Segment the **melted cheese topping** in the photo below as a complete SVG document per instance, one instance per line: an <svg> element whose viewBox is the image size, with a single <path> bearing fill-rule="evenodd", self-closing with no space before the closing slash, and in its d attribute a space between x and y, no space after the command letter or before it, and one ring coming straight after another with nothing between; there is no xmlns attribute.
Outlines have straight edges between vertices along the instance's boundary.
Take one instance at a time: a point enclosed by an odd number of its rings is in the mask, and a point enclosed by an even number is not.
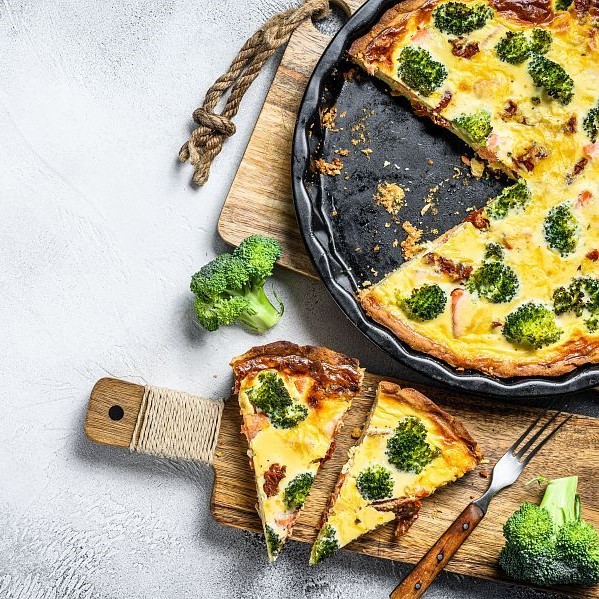
<svg viewBox="0 0 599 599"><path fill-rule="evenodd" d="M320 397L315 407L308 402L314 382L312 378L306 377L290 376L283 373L277 373L295 403L305 406L308 411L307 417L296 426L288 429L276 428L264 415L258 416L259 426L255 426L256 410L249 400L247 393L251 388L257 385L257 372L246 377L241 384L238 398L246 430L255 432L255 436L250 435L248 455L252 458L256 478L258 501L258 510L265 526L270 526L283 541L288 537L293 526L295 510L288 509L284 502L284 491L287 484L298 475L305 473L316 474L322 460L327 453L337 427L351 403L349 399ZM264 490L265 474L274 463L286 467L285 476L279 483L277 493L268 498Z"/></svg>
<svg viewBox="0 0 599 599"><path fill-rule="evenodd" d="M596 32L588 24L580 23L572 12L559 13L549 25L539 26L552 32L553 41L546 57L562 65L575 82L572 102L564 106L535 86L525 64L513 65L500 61L494 48L506 31L526 30L532 27L510 21L498 13L484 27L465 36L467 41L479 43L480 51L469 59L453 55L450 40L456 37L437 30L431 23L430 13L425 21L415 12L405 24L404 32L393 45L391 64L374 62L377 75L432 110L438 105L446 92L451 92L452 100L438 114L448 120L483 109L490 112L493 130L480 154L527 180L533 198L524 210L510 212L504 220L491 220L489 230L481 231L468 222L457 228L444 244L435 244L434 251L444 257L476 268L482 263L485 245L493 241L506 247L504 262L514 269L520 281L519 293L511 302L495 305L471 295L462 303L459 314L453 316L449 300L443 314L429 322L408 321L397 303L397 296L408 296L415 287L436 283L449 295L458 285L421 258L414 259L362 294L371 296L399 321L408 322L411 329L459 356L461 365L478 366L480 358L516 362L520 364L551 363L564 357L564 346L575 340L582 340L597 347L599 332L589 333L582 319L567 313L557 317L557 324L564 331L558 342L537 350L514 346L503 337L501 325L508 314L529 300L551 306L554 289L569 284L576 275L599 275L599 262L587 258L587 253L599 248L599 232L596 225L599 214L599 142L592 145L582 125L587 114L599 101L599 56ZM406 88L397 75L398 55L408 45L423 47L447 67L448 76L439 89L426 98ZM552 206L568 201L580 225L580 237L575 252L564 257L548 247L543 235L543 222ZM518 168L511 158L521 155L533 142L543 147L548 155L540 160L531 172ZM512 117L506 116L505 107L508 99L517 105L517 114ZM582 173L572 177L574 165L584 157L587 161ZM576 132L567 132L565 125L573 116L576 121ZM591 200L581 206L580 198L589 193ZM533 96L542 98L537 106L530 100ZM457 318L459 336L454 333Z"/></svg>
<svg viewBox="0 0 599 599"><path fill-rule="evenodd" d="M359 444L350 450L349 459L341 472L345 477L337 498L329 513L326 523L334 527L340 548L367 532L395 519L394 512L378 510L359 493L356 481L361 472L374 465L382 465L392 473L393 487L392 499L422 498L432 494L436 489L462 476L476 465L476 461L464 443L454 438L448 439L437 422L403 401L397 395L389 396L379 391L368 427ZM421 419L426 426L428 443L441 450L441 454L417 474L401 471L389 462L386 453L387 443L401 419L407 416L414 416Z"/></svg>

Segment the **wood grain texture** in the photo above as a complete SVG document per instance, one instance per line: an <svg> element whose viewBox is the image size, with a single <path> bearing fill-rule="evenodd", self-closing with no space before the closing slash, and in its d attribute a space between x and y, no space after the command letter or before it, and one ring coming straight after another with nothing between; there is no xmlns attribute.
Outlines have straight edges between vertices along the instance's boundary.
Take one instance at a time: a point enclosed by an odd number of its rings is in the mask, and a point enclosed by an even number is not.
<svg viewBox="0 0 599 599"><path fill-rule="evenodd" d="M349 545L349 549L377 557L412 563L417 563L472 499L483 493L489 482L487 478L492 466L530 422L538 416L538 409L461 396L457 393L418 386L420 390L453 415L459 417L481 446L491 465L482 465L461 480L443 489L424 501L419 518L401 542L395 542L393 523L365 536ZM599 420L576 415L538 455L525 470L518 482L495 497L485 518L445 568L453 572L490 579L503 579L497 567L497 557L502 544L501 527L510 514L524 501L540 501L542 490L524 483L539 474L550 478L578 473L584 517L599 527L599 507L596 488L599 475ZM255 508L256 496L253 473L248 464L247 444L240 432L241 421L237 401L234 397L226 403L214 462L215 482L212 498L212 513L217 521L226 525L258 532L262 530ZM347 416L332 458L319 472L311 494L299 519L292 538L309 543L315 539L323 510L347 455L348 450L355 442L350 435L354 427L362 427L372 403L376 387L382 378L366 373L363 394L355 400ZM599 597L599 589L569 588L566 593L573 597Z"/></svg>
<svg viewBox="0 0 599 599"><path fill-rule="evenodd" d="M226 242L236 245L247 236L258 233L277 238L283 246L284 254L279 264L312 277L316 275L305 249L298 229L292 197L291 182L291 156L292 138L298 110L309 76L331 38L322 34L308 21L300 26L290 39L237 173L222 210L218 224L218 232ZM349 0L341 4L349 11L354 11L363 3L358 0Z"/></svg>
<svg viewBox="0 0 599 599"><path fill-rule="evenodd" d="M144 393L144 386L110 378L103 378L96 383L91 393L85 420L85 432L89 439L97 443L129 448L139 413ZM122 408L123 412L122 417L118 420L113 420L108 412L115 406Z"/></svg>

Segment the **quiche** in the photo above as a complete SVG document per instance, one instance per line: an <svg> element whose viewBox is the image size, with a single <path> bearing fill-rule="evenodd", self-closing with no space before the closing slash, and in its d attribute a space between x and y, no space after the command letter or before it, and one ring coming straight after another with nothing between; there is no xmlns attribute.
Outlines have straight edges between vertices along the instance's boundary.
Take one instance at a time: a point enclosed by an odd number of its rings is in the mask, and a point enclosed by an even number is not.
<svg viewBox="0 0 599 599"><path fill-rule="evenodd" d="M320 466L333 452L336 436L341 428L343 416L360 390L363 377L358 361L322 347L302 346L283 341L251 349L231 362L235 378L235 387L243 420L242 431L248 440L250 464L255 473L258 500L257 509L262 520L269 559L274 562L291 533L299 513L309 493L315 476Z"/></svg>
<svg viewBox="0 0 599 599"><path fill-rule="evenodd" d="M370 32L355 42L349 51L352 59L410 101L417 114L425 115L462 138L494 169L501 170L514 180L497 197L489 199L483 209L472 211L463 223L442 235L411 260L359 294L363 311L411 346L461 369L470 368L501 377L564 374L583 364L599 362L599 230L599 4L585 0L406 0L388 11Z"/></svg>
<svg viewBox="0 0 599 599"><path fill-rule="evenodd" d="M348 461L343 468L323 519L323 525L312 548L310 563L314 565L362 535L392 521L397 520L396 536L404 535L417 518L422 499L434 493L436 489L461 477L480 462L482 455L476 443L462 424L416 390L407 388L402 389L397 384L383 381L378 386L376 399L367 424L357 445L350 449Z"/></svg>

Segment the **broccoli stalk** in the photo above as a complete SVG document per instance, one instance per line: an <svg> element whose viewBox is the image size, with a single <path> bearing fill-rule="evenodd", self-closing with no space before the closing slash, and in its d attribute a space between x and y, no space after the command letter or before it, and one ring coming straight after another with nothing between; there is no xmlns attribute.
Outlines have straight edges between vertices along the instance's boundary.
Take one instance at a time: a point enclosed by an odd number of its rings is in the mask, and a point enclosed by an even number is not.
<svg viewBox="0 0 599 599"><path fill-rule="evenodd" d="M254 235L244 240L232 254L224 253L204 266L192 278L190 288L196 297L195 308L199 324L209 331L216 331L219 327L240 323L255 333L263 333L277 324L285 309L279 300L279 308L275 308L264 291L264 284L271 275L276 261L282 254L281 246L275 239Z"/></svg>
<svg viewBox="0 0 599 599"><path fill-rule="evenodd" d="M599 536L593 526L581 520L580 500L577 494L578 477L573 476L549 481L543 498L539 506L525 502L506 522L503 530L506 543L499 556L500 567L512 578L544 586L559 584L574 584L588 586L599 583Z"/></svg>

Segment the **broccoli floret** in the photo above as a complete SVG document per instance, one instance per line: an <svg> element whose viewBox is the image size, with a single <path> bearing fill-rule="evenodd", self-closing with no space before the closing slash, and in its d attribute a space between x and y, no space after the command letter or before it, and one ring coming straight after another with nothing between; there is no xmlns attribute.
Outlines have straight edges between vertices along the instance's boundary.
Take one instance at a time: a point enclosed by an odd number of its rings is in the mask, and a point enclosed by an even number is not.
<svg viewBox="0 0 599 599"><path fill-rule="evenodd" d="M493 130L491 123L491 114L486 110L482 109L470 114L461 114L453 120L453 123L460 132L472 142L479 145L483 145Z"/></svg>
<svg viewBox="0 0 599 599"><path fill-rule="evenodd" d="M573 1L574 0L555 0L555 10L566 11L568 10L571 5Z"/></svg>
<svg viewBox="0 0 599 599"><path fill-rule="evenodd" d="M501 39L495 47L496 52L500 60L512 64L520 64L530 57L531 51L530 42L525 33L521 31L517 32L508 31Z"/></svg>
<svg viewBox="0 0 599 599"><path fill-rule="evenodd" d="M530 48L532 53L539 54L546 54L549 50L551 46L552 42L552 35L549 31L542 29L533 29L530 42Z"/></svg>
<svg viewBox="0 0 599 599"><path fill-rule="evenodd" d="M391 497L394 484L393 478L391 472L386 468L380 465L374 465L362 471L358 476L356 481L356 485L363 498L373 501L380 500Z"/></svg>
<svg viewBox="0 0 599 599"><path fill-rule="evenodd" d="M578 478L574 476L549 481L540 506L525 502L507 521L503 530L506 543L499 556L499 562L503 570L512 578L546 586L558 584L567 584L592 585L599 582L599 536L593 526L580 519L580 503L577 493Z"/></svg>
<svg viewBox="0 0 599 599"><path fill-rule="evenodd" d="M577 245L578 237L579 225L577 220L569 207L567 203L563 203L550 210L544 222L544 233L545 239L549 247L557 251L560 255L565 256L575 251Z"/></svg>
<svg viewBox="0 0 599 599"><path fill-rule="evenodd" d="M569 104L573 96L573 88L574 84L573 80L564 69L561 65L543 56L536 54L528 64L528 71L536 86L544 88L547 94L564 105Z"/></svg>
<svg viewBox="0 0 599 599"><path fill-rule="evenodd" d="M556 342L561 336L563 332L556 323L554 313L542 305L530 302L521 306L506 317L503 328L503 333L506 339L512 343L531 347L537 349L549 344Z"/></svg>
<svg viewBox="0 0 599 599"><path fill-rule="evenodd" d="M293 478L286 487L284 491L284 503L287 508L296 510L302 508L308 496L314 480L314 475L310 473L302 473Z"/></svg>
<svg viewBox="0 0 599 599"><path fill-rule="evenodd" d="M505 218L510 210L514 210L524 207L529 201L531 197L531 193L527 185L523 180L519 180L518 182L511 186L504 188L500 194L489 201L486 207L486 212L492 219L499 220Z"/></svg>
<svg viewBox="0 0 599 599"><path fill-rule="evenodd" d="M447 301L447 296L438 284L428 285L428 284L413 290L409 298L405 298L398 296L397 300L398 304L406 313L411 319L424 321L434 319L444 311Z"/></svg>
<svg viewBox="0 0 599 599"><path fill-rule="evenodd" d="M580 317L586 312L588 316L584 321L588 331L592 333L596 332L599 327L599 279L592 277L576 277L568 287L561 287L555 290L553 294L554 310L556 314L561 314L569 312L573 312L576 316Z"/></svg>
<svg viewBox="0 0 599 599"><path fill-rule="evenodd" d="M258 379L259 385L248 389L247 394L249 400L252 405L266 414L270 419L272 424L277 428L289 429L294 427L308 416L308 409L303 405L294 403L282 379L273 371L266 371L258 374Z"/></svg>
<svg viewBox="0 0 599 599"><path fill-rule="evenodd" d="M440 31L459 36L463 35L484 27L487 21L494 16L494 11L486 4L467 5L461 2L450 1L437 8L433 13L434 24Z"/></svg>
<svg viewBox="0 0 599 599"><path fill-rule="evenodd" d="M396 466L399 470L418 474L431 462L441 454L441 450L427 442L427 431L422 421L418 418L410 416L402 418L387 443L386 454L390 463Z"/></svg>
<svg viewBox="0 0 599 599"><path fill-rule="evenodd" d="M503 61L512 64L520 64L526 60L533 54L545 54L550 48L552 41L551 33L542 29L534 29L529 37L527 34L521 31L515 32L508 31L497 44L495 48L498 57Z"/></svg>
<svg viewBox="0 0 599 599"><path fill-rule="evenodd" d="M519 280L512 268L500 262L489 262L484 264L473 272L467 283L467 288L471 293L475 293L493 303L503 303L511 301L517 294L519 287Z"/></svg>
<svg viewBox="0 0 599 599"><path fill-rule="evenodd" d="M586 116L583 121L583 128L586 133L591 141L592 143L596 142L599 135L599 101L596 106L590 110Z"/></svg>
<svg viewBox="0 0 599 599"><path fill-rule="evenodd" d="M269 557L271 561L275 559L279 553L281 549L283 544L281 539L277 533L269 526L265 524L265 536Z"/></svg>
<svg viewBox="0 0 599 599"><path fill-rule="evenodd" d="M195 308L199 324L209 331L216 331L219 327L239 323L256 333L262 333L274 326L283 314L283 307L280 301L278 309L273 306L264 290L265 281L272 273L275 261L281 256L281 248L277 241L269 238L254 235L248 238L232 254L224 253L203 267L192 277L190 289L196 295Z"/></svg>
<svg viewBox="0 0 599 599"><path fill-rule="evenodd" d="M446 78L448 73L446 67L441 63L433 59L430 53L426 50L418 47L409 46L402 49L399 59L399 64L398 73L403 82L410 87L424 96L428 96L440 86Z"/></svg>
<svg viewBox="0 0 599 599"><path fill-rule="evenodd" d="M494 260L499 261L503 260L504 256L504 252L503 248L500 244L496 243L490 243L486 245L484 256L484 259L488 261Z"/></svg>
<svg viewBox="0 0 599 599"><path fill-rule="evenodd" d="M339 543L337 539L336 530L330 525L328 524L322 528L315 543L313 545L310 557L310 565L315 565L327 558L332 556L339 548Z"/></svg>

